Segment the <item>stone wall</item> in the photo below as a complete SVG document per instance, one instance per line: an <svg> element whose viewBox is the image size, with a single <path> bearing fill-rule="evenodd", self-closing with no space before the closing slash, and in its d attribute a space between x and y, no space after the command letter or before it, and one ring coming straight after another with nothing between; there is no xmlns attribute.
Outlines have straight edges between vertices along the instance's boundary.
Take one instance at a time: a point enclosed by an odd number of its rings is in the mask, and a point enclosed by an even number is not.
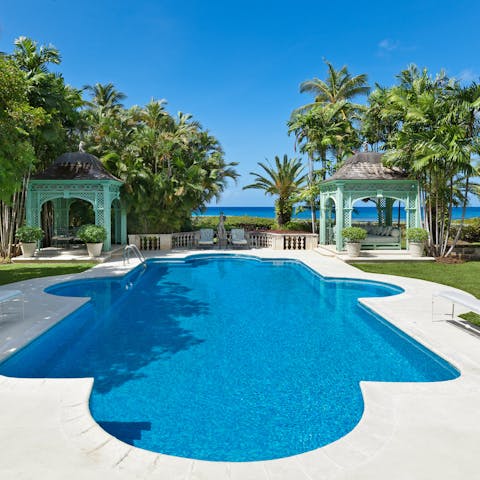
<svg viewBox="0 0 480 480"><path fill-rule="evenodd" d="M451 255L453 259L454 258L458 258L464 260L480 260L480 246L459 246L457 245Z"/></svg>

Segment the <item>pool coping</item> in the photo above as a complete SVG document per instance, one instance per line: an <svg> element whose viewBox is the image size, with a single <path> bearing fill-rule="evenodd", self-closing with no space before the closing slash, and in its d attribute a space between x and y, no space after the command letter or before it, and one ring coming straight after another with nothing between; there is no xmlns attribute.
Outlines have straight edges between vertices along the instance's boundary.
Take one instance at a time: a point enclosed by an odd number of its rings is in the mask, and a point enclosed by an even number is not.
<svg viewBox="0 0 480 480"><path fill-rule="evenodd" d="M452 426L461 421L460 434L465 432L464 418L451 411L452 400L473 398L472 402L477 404L480 397L480 356L478 340L442 321L432 320L431 299L434 290L449 288L429 282L401 277L365 273L336 259L326 258L315 252L280 252L262 249L248 252L240 251L230 253L254 256L265 259L281 258L299 260L322 275L328 277L341 277L380 281L400 286L405 292L389 297L361 299L364 305L461 370L460 378L444 382L426 383L360 382L365 405L362 418L353 430L335 442L310 452L275 460L252 462L211 462L188 459L159 454L127 445L104 431L91 416L88 405L93 379L19 379L0 376L0 410L13 409L12 398L26 402L36 393L41 397L46 396L56 406L55 414L58 421L54 427L55 433L64 438L76 460L88 472L89 478L100 478L109 472L109 478L129 478L133 475L143 478L152 478L164 474L165 478L254 479L385 478L381 468L388 468L392 461L389 448L406 436L405 429L417 413L405 411L404 404L411 402L421 411L421 398L443 410L448 409ZM130 266L122 266L120 262L108 262L97 266L90 270L73 276L49 277L14 284L32 301L43 303L58 297L42 292L45 287L68 279L93 278L123 275L139 263L134 261ZM428 472L428 476L410 476L414 478L452 478L450 470L439 461L435 464L419 459L411 468ZM60 296L63 307L60 314L49 319L51 326L88 300ZM167 259L179 259L195 254L215 255L215 252L167 252L160 257ZM436 435L437 419L422 418L412 427L431 428ZM72 467L59 452L54 472L66 472ZM38 466L25 455L24 464L16 466L20 471L38 471ZM34 323L24 340L28 341L43 328L49 328L46 322L40 325ZM449 446L451 453L468 450L468 445L457 443ZM15 432L15 425L7 425L2 421L3 430L10 432L8 442L12 443L11 432ZM421 439L426 445L434 440L427 430ZM439 301L435 308L446 311L449 304ZM473 437L480 440L480 428L473 430ZM22 439L17 439L14 446L22 451ZM406 478L405 469L400 468L398 478ZM0 447L7 442L0 430ZM4 459L0 458L0 472L5 471ZM33 415L31 428L34 429L38 413ZM472 458L472 473L478 471ZM405 468L405 463L398 458L398 464ZM15 465L9 465L9 472L15 470ZM55 309L58 304L55 300L51 308ZM408 444L402 448L408 452Z"/></svg>

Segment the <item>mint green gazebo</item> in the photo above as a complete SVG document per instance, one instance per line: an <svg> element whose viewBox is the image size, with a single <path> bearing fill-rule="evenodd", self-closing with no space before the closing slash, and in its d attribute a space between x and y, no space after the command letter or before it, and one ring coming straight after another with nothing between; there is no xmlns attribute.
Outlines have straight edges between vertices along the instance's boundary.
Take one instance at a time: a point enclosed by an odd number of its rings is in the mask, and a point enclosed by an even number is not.
<svg viewBox="0 0 480 480"><path fill-rule="evenodd" d="M112 211L113 213L113 234L116 243L127 244L127 217L125 207L120 198L120 188L123 182L112 175L105 169L98 158L81 150L78 152L66 153L57 158L54 163L42 172L33 176L28 183L26 205L26 224L32 226L41 226L41 215L42 207L47 201L52 201L54 212L54 234L57 235L68 230L69 224L69 212L71 203L77 199L83 200L92 204L95 216L95 224L105 227L107 234L107 238L104 243L104 250L110 250L112 243Z"/></svg>
<svg viewBox="0 0 480 480"><path fill-rule="evenodd" d="M393 206L396 201L403 202L406 214L406 227L421 227L421 220L418 181L408 178L401 170L384 166L382 162L382 154L375 152L360 152L347 159L339 170L330 178L322 182L320 189L320 245L335 245L337 251L343 250L344 244L341 232L344 227L352 226L352 214L355 202L359 200L371 200L377 205L378 225L391 227L393 219ZM335 211L335 220L332 219Z"/></svg>

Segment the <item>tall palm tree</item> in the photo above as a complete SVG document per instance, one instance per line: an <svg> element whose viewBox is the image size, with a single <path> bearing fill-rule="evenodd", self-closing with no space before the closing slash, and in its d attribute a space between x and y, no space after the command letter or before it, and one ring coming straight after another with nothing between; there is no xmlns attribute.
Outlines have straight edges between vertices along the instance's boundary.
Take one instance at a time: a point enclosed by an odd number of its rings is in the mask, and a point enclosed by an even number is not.
<svg viewBox="0 0 480 480"><path fill-rule="evenodd" d="M359 95L365 95L369 93L370 89L367 83L367 75L363 74L352 76L349 72L347 66L343 66L340 70L336 70L330 62L325 61L328 69L327 77L325 81L316 77L301 83L300 88L300 93L311 93L315 96L314 101L299 108L298 111L304 112L310 110L314 105L319 105L335 104L342 101L346 102L345 107L349 104L355 110L360 110L363 108L360 104L352 103L352 100ZM342 114L347 119L347 112L343 109Z"/></svg>
<svg viewBox="0 0 480 480"><path fill-rule="evenodd" d="M307 154L308 162L308 184L301 196L310 203L312 233L316 232L316 219L317 197L315 185L318 177L325 179L329 164L327 157L327 152L334 149L342 141L345 128L345 121L340 118L338 114L343 107L343 102L340 103L333 104L322 107L318 105L303 113L298 113L294 115L288 123L289 131L289 135L293 133L296 139L296 143L299 147L301 152ZM322 167L320 171L315 172L314 167L314 161L317 159L321 161Z"/></svg>
<svg viewBox="0 0 480 480"><path fill-rule="evenodd" d="M400 167L420 180L425 214L425 225L430 234L430 248L432 255L447 256L453 250L449 245L449 238L453 206L463 197L464 212L470 187L469 179L477 173L472 164L472 158L479 154L478 136L480 131L478 116L478 105L480 105L480 90L474 85L469 89L462 89L457 82L449 80L443 73L432 79L426 70L420 71L414 67L410 67L399 75L400 85L392 88L386 110L400 119L397 130L391 135L388 141L389 150L386 155L386 161ZM458 188L464 190L459 196ZM453 246L458 238L454 239Z"/></svg>
<svg viewBox="0 0 480 480"><path fill-rule="evenodd" d="M104 113L114 110L117 111L123 107L122 101L126 98L125 94L116 90L115 86L111 83L103 84L97 83L94 85L87 85L83 88L92 94L92 101L87 103L89 106L97 109Z"/></svg>
<svg viewBox="0 0 480 480"><path fill-rule="evenodd" d="M12 56L20 69L26 72L27 78L31 78L39 74L46 74L48 71L48 64L61 64L61 57L59 52L53 45L42 45L39 47L37 42L24 36L22 36L14 40L15 48Z"/></svg>
<svg viewBox="0 0 480 480"><path fill-rule="evenodd" d="M267 195L278 195L278 199L275 202L276 219L279 227L283 227L291 219L294 196L304 184L307 177L303 172L303 168L301 160L295 158L289 159L287 155L284 155L282 160L277 156L275 156L275 165L258 162L258 166L263 169L263 173L249 172L255 179L254 183L244 186L243 189L257 189L264 190Z"/></svg>

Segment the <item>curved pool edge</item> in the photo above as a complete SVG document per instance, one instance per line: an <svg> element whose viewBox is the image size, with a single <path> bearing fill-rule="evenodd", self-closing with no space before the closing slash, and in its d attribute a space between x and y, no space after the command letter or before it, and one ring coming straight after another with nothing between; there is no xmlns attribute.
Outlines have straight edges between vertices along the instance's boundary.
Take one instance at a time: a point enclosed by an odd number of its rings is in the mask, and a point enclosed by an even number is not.
<svg viewBox="0 0 480 480"><path fill-rule="evenodd" d="M444 385L460 381L461 377L444 382L406 383L364 382L360 383L364 404L364 413L355 428L343 437L323 447L304 453L279 459L249 462L218 462L190 459L157 453L131 446L114 437L101 428L92 416L89 407L89 399L93 384L93 378L73 379L23 379L0 377L0 391L27 393L58 398L59 425L64 438L91 461L108 467L110 471L146 478L150 476L165 475L167 479L172 475L189 478L231 478L234 471L255 478L267 478L285 471L299 479L319 478L352 469L366 462L384 448L392 438L398 422L395 410L395 403L401 397L420 393L448 394L450 386ZM258 476L262 471L264 475Z"/></svg>
<svg viewBox="0 0 480 480"><path fill-rule="evenodd" d="M472 365L461 355L450 355L451 345L446 345L435 338L425 345L425 331L418 337L408 323L399 328L455 366L462 374L459 378L443 382L409 383L362 382L361 387L364 400L364 412L359 422L352 431L335 442L313 451L276 460L238 463L198 461L158 454L127 445L104 431L92 417L88 406L90 393L93 383L93 379L51 379L41 380L0 377L0 391L27 395L41 392L58 400L57 407L61 410L60 423L62 432L88 459L87 463L105 468L118 475L110 478L123 478L122 473L145 475L171 474L184 475L189 478L235 478L243 473L256 478L267 478L271 475L283 474L278 478L306 478L330 476L359 467L378 455L389 444L400 424L405 423L404 414L398 416L396 404L408 397L428 397L427 405L436 400L451 411L451 397L474 395L477 403L480 392L480 379L471 373L478 372L479 364ZM392 303L392 298L402 302L411 302L410 295L418 295L415 289L406 288L404 293L391 297L367 299L370 308L398 327L385 312L389 310L388 306L377 302ZM360 276L364 279L381 278L384 284L384 276L370 274ZM465 334L449 327L454 336L465 340ZM416 399L414 403L418 406L424 401ZM456 412L452 411L452 423Z"/></svg>

